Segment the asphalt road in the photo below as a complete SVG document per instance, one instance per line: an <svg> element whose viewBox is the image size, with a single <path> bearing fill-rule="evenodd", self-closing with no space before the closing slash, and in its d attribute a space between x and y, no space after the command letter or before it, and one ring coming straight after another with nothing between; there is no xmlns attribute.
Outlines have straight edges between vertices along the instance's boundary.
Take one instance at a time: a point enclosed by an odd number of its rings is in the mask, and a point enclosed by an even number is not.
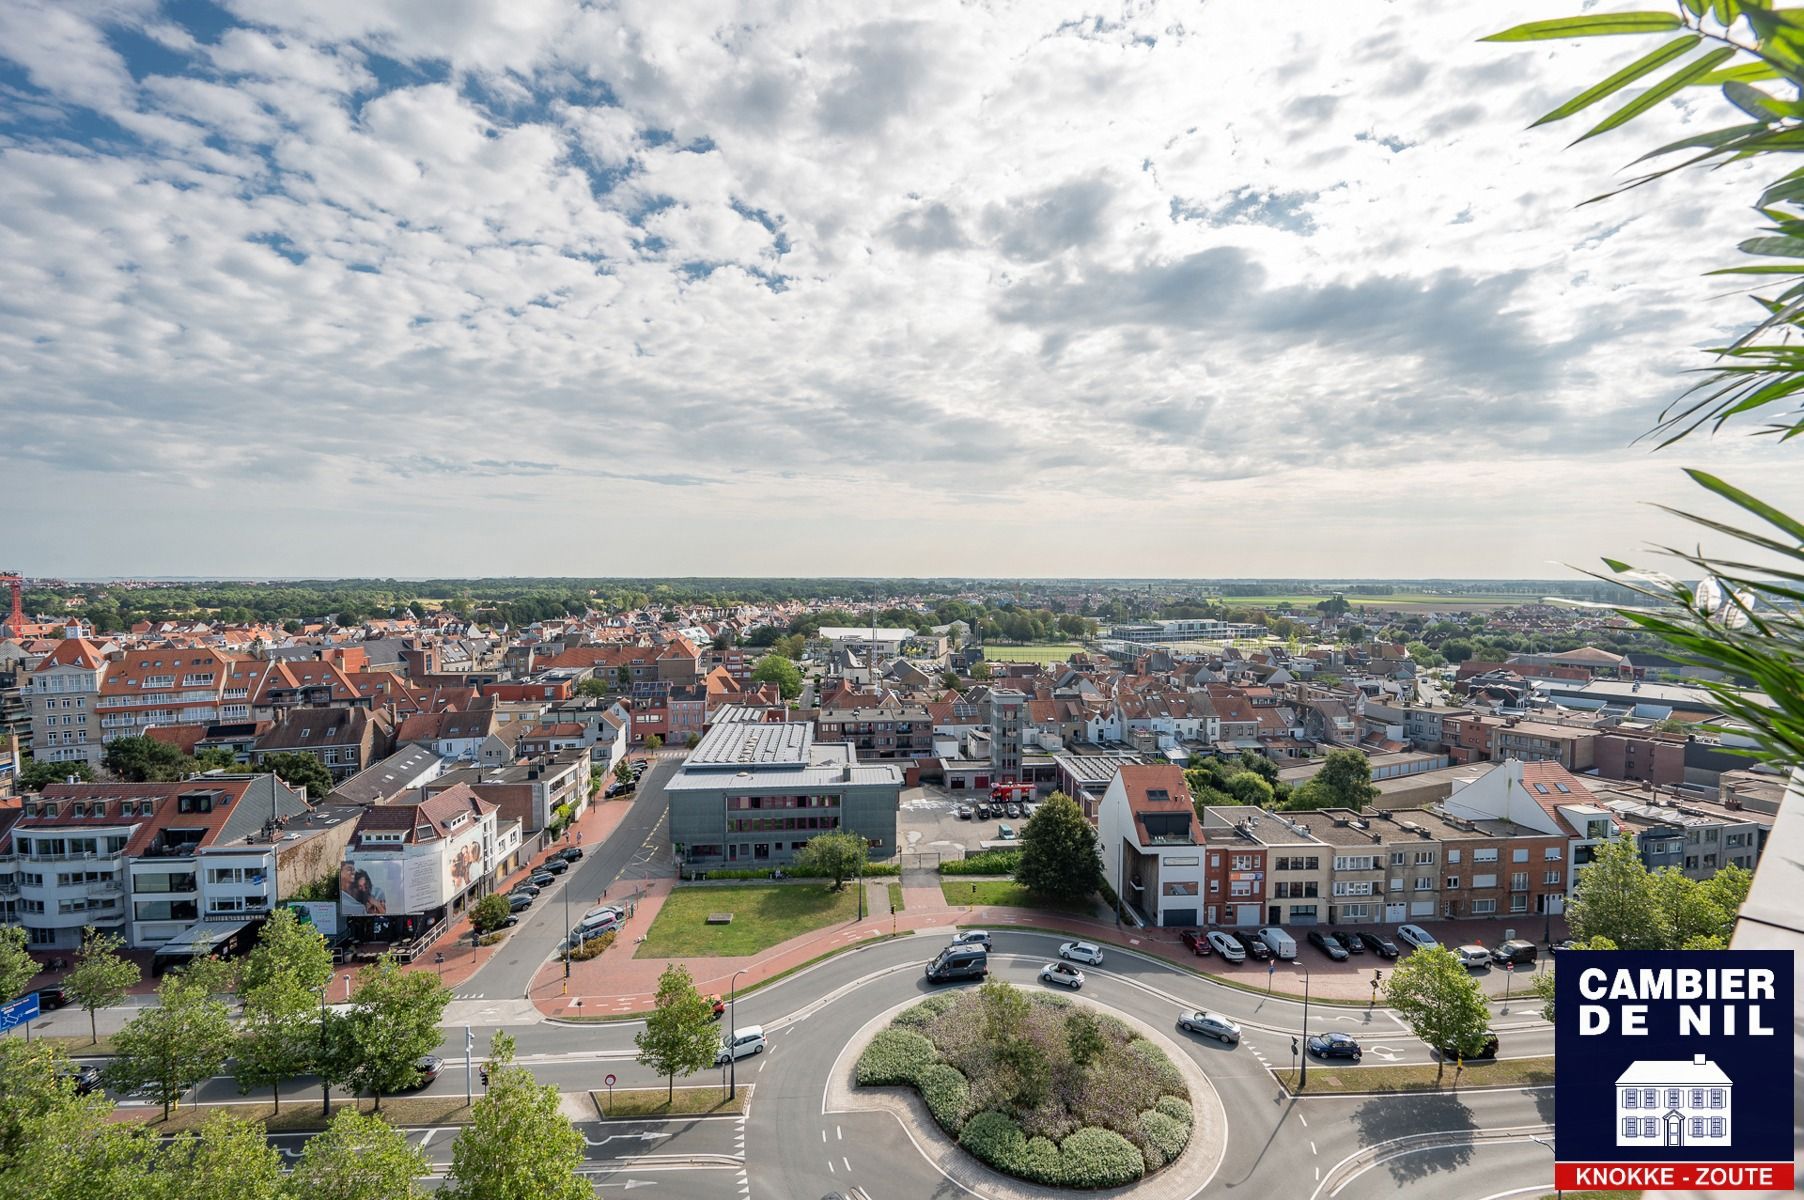
<svg viewBox="0 0 1804 1200"><path fill-rule="evenodd" d="M1550 1089L1505 1089L1374 1097L1289 1097L1276 1086L1265 1065L1288 1066L1290 1038L1301 1027L1301 1003L1233 990L1131 953L1110 949L1101 968L1087 968L1086 996L1165 1029L1199 1063L1223 1099L1229 1122L1227 1154L1206 1195L1352 1200L1403 1195L1421 1200L1479 1200L1549 1181L1551 1154L1529 1138L1553 1117ZM825 1079L842 1048L874 1013L930 992L921 968L943 939L922 934L840 956L740 998L739 1024L764 1024L771 1038L768 1053L739 1063L738 1082L753 1089L747 1117L644 1123L583 1122L591 1173L601 1195L646 1188L649 1200L777 1198L810 1200L837 1192L857 1200L893 1200L960 1195L919 1153L886 1113L823 1114ZM512 1027L521 1064L564 1092L599 1089L610 1072L622 1087L663 1085L633 1060L637 1021L587 1025L539 1024ZM1387 1012L1311 1005L1310 1030L1348 1029L1362 1039L1369 1064L1433 1061L1432 1054ZM992 976L1038 990L1038 969L1053 958L1059 937L1021 930L995 931ZM1506 1057L1552 1053L1551 1031L1527 1004L1496 1020ZM1174 1030L1181 1007L1203 1007L1229 1014L1244 1026L1241 1046L1230 1049ZM424 1094L458 1094L464 1090L462 1029L448 1032L443 1074ZM455 1130L412 1133L436 1162L447 1162ZM196 1099L239 1099L229 1079L214 1079L198 1088ZM319 1091L297 1081L286 1095L318 1101ZM1458 1142L1424 1148L1416 1139L1429 1132ZM1477 1135L1513 1130L1504 1141L1472 1141ZM708 1072L686 1083L721 1082L720 1072ZM479 1055L491 1030L476 1029Z"/></svg>
<svg viewBox="0 0 1804 1200"><path fill-rule="evenodd" d="M618 829L599 847L585 846L585 857L537 897L497 954L454 991L457 1000L513 999L525 996L535 974L589 907L599 903L605 890L609 902L624 903L634 896L633 882L653 875L652 864L669 861L670 850L666 826L669 811L662 786L678 766L679 758L659 757L642 778L630 810Z"/></svg>

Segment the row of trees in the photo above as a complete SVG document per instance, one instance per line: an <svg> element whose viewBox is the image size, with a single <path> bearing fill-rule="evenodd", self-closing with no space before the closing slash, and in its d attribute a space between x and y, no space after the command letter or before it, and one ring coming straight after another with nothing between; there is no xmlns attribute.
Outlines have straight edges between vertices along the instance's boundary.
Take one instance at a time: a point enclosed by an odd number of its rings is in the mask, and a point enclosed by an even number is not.
<svg viewBox="0 0 1804 1200"><path fill-rule="evenodd" d="M496 1033L487 1066L488 1089L472 1106L470 1123L456 1139L445 1186L430 1194L420 1183L430 1168L426 1156L381 1116L344 1108L334 1114L324 1131L308 1140L290 1174L259 1123L219 1112L203 1122L198 1131L163 1139L142 1123L112 1120L110 1103L103 1095L77 1096L68 1078L67 1061L55 1046L5 1038L0 1047L0 1200L84 1200L99 1195L115 1200L421 1200L431 1194L456 1200L576 1200L594 1195L592 1185L578 1173L584 1160L584 1140L559 1109L558 1093L515 1063L512 1039Z"/></svg>
<svg viewBox="0 0 1804 1200"><path fill-rule="evenodd" d="M1192 756L1184 772L1200 814L1202 805L1248 805L1277 810L1340 808L1361 809L1380 795L1371 781L1370 760L1362 752L1351 749L1330 750L1316 776L1295 787L1280 780L1277 765L1260 753L1244 751L1235 757Z"/></svg>

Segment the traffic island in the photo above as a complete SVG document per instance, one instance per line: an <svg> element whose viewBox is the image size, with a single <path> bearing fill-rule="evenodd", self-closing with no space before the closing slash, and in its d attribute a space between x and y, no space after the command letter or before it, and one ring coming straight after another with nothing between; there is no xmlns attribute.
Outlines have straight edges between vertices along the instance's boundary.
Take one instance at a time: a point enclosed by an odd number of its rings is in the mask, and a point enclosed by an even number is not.
<svg viewBox="0 0 1804 1200"><path fill-rule="evenodd" d="M1043 1196L1050 1186L1158 1199L1190 1197L1207 1185L1219 1167L1226 1145L1226 1118L1220 1099L1194 1060L1155 1029L1083 999L1005 988L1001 994L975 989L948 992L890 1009L867 1023L848 1043L829 1076L826 1111L886 1110L897 1117L922 1153L954 1183L980 1194L1007 1198Z"/></svg>
<svg viewBox="0 0 1804 1200"><path fill-rule="evenodd" d="M1427 1092L1499 1088L1547 1087L1554 1082L1554 1060L1551 1055L1521 1058L1475 1060L1458 1067L1450 1063L1440 1070L1434 1063L1361 1066L1327 1065L1312 1061L1302 1095L1380 1095L1407 1092ZM1286 1091L1297 1092L1297 1071L1292 1067L1271 1069L1272 1076Z"/></svg>
<svg viewBox="0 0 1804 1200"><path fill-rule="evenodd" d="M715 1086L687 1086L675 1088L634 1088L591 1091L590 1095L600 1118L606 1120L640 1120L682 1116L743 1115L749 1104L752 1084L742 1084L730 1099L727 1088Z"/></svg>

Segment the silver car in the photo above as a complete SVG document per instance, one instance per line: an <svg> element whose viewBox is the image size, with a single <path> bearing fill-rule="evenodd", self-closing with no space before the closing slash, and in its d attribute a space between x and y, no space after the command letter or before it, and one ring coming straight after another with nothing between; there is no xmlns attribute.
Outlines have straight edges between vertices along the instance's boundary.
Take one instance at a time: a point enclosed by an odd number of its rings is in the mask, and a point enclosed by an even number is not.
<svg viewBox="0 0 1804 1200"><path fill-rule="evenodd" d="M1176 1024L1180 1030L1214 1038L1229 1046L1238 1044L1241 1034L1241 1027L1226 1016L1205 1010L1189 1010L1180 1013Z"/></svg>

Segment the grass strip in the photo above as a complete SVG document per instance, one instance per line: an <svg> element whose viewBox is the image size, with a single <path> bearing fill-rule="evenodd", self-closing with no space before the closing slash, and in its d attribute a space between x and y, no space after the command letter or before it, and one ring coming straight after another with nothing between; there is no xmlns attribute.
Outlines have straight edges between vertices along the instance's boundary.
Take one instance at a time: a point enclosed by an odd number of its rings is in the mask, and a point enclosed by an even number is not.
<svg viewBox="0 0 1804 1200"><path fill-rule="evenodd" d="M1312 1061L1302 1094L1380 1094L1451 1091L1457 1088L1546 1086L1554 1082L1554 1060L1551 1055L1527 1058L1490 1060L1468 1063L1458 1074L1450 1064L1437 1080L1437 1064L1418 1064L1375 1066L1327 1066ZM1272 1070L1273 1077L1286 1088L1295 1092L1296 1076L1290 1068Z"/></svg>
<svg viewBox="0 0 1804 1200"><path fill-rule="evenodd" d="M173 1134L197 1129L210 1116L221 1111L242 1119L262 1123L268 1132L306 1132L324 1129L328 1123L315 1096L311 1101L299 1095L289 1098L278 1115L270 1102L188 1105L175 1109L167 1122L162 1119L160 1106L114 1108L113 1119L144 1124L158 1134ZM471 1122L471 1110L461 1097L385 1097L379 1115L395 1126L465 1125ZM375 1112L372 1098L333 1100L333 1112L353 1105L362 1113Z"/></svg>
<svg viewBox="0 0 1804 1200"><path fill-rule="evenodd" d="M686 1086L670 1092L666 1089L650 1088L614 1089L611 1094L606 1089L589 1093L603 1119L615 1120L659 1118L681 1116L737 1115L744 1112L750 1096L751 1084L739 1087L737 1096L729 1099L725 1089L717 1086Z"/></svg>

